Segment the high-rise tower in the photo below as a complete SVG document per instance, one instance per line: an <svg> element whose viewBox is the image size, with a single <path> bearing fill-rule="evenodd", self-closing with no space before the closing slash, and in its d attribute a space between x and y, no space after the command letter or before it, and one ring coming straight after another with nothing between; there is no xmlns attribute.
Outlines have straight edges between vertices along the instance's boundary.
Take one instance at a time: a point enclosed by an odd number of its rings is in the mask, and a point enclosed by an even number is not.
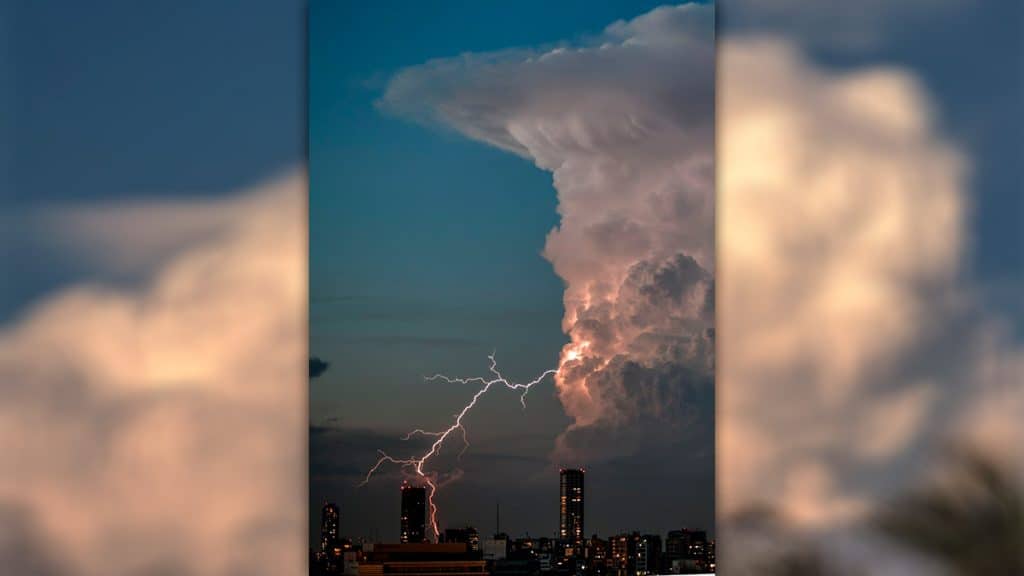
<svg viewBox="0 0 1024 576"><path fill-rule="evenodd" d="M401 490L402 494L401 503L401 525L400 542L405 543L423 543L426 539L426 508L427 504L426 489L422 487L418 487L403 483Z"/></svg>
<svg viewBox="0 0 1024 576"><path fill-rule="evenodd" d="M325 555L330 554L338 541L339 513L337 506L334 503L325 501L321 513L320 552Z"/></svg>
<svg viewBox="0 0 1024 576"><path fill-rule="evenodd" d="M580 469L561 469L560 474L560 538L575 545L581 544L584 538L584 471Z"/></svg>

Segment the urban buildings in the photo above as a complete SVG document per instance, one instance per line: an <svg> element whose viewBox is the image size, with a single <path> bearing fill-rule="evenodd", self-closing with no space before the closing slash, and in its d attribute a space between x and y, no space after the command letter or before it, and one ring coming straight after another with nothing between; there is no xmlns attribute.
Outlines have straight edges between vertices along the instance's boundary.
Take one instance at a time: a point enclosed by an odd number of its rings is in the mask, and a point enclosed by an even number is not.
<svg viewBox="0 0 1024 576"><path fill-rule="evenodd" d="M641 536L635 537L636 559L636 576L647 576L661 573L661 564L662 546L661 537L657 535L647 534Z"/></svg>
<svg viewBox="0 0 1024 576"><path fill-rule="evenodd" d="M339 536L339 509L334 503L325 501L321 510L320 535L319 548L311 560L317 565L323 574L341 574L343 570L343 552L342 542Z"/></svg>
<svg viewBox="0 0 1024 576"><path fill-rule="evenodd" d="M426 531L427 503L426 488L419 486L414 486L404 482L401 488L401 518L400 539L401 543L422 543L426 541Z"/></svg>
<svg viewBox="0 0 1024 576"><path fill-rule="evenodd" d="M609 542L600 538L596 534L586 541L584 551L584 571L593 576L603 576L609 572L610 556L609 558L610 550Z"/></svg>
<svg viewBox="0 0 1024 576"><path fill-rule="evenodd" d="M331 502L325 501L321 511L320 552L326 553L332 550L337 542L339 537L338 527L339 525L339 512L337 506Z"/></svg>
<svg viewBox="0 0 1024 576"><path fill-rule="evenodd" d="M469 551L473 553L477 553L481 552L481 545L479 535L475 528L466 526L465 528L446 528L442 538L442 542L447 543L459 543L466 544Z"/></svg>
<svg viewBox="0 0 1024 576"><path fill-rule="evenodd" d="M636 540L632 534L620 534L609 539L609 572L614 576L635 576L636 572Z"/></svg>
<svg viewBox="0 0 1024 576"><path fill-rule="evenodd" d="M358 567L358 576L379 576L390 575L413 576L487 576L486 562L478 554L470 553L464 543L447 543L441 544L421 543L409 544L375 544L370 551L365 552L363 560Z"/></svg>
<svg viewBox="0 0 1024 576"><path fill-rule="evenodd" d="M507 556L509 552L509 539L507 534L501 533L497 533L492 538L484 540L483 545L483 558L489 561L500 560L504 560Z"/></svg>
<svg viewBox="0 0 1024 576"><path fill-rule="evenodd" d="M579 547L584 539L584 471L580 469L562 469L560 473L559 532L560 539L571 544L575 547Z"/></svg>
<svg viewBox="0 0 1024 576"><path fill-rule="evenodd" d="M427 543L427 493L424 487L402 484L400 544L384 544L363 540L354 543L339 537L339 507L325 501L321 514L321 533L319 545L312 548L311 576L652 576L658 574L697 574L715 571L715 544L703 530L682 529L670 531L664 539L657 534L628 531L603 539L596 534L583 538L584 491L582 470L567 469L560 472L559 518L558 532L547 532L555 537L532 537L528 535L514 539L502 532L483 539L474 527L451 527L444 530L439 543Z"/></svg>
<svg viewBox="0 0 1024 576"><path fill-rule="evenodd" d="M709 544L705 531L682 529L669 532L665 543L665 558L664 563L666 572L678 574L705 571L712 567L714 563L713 542Z"/></svg>

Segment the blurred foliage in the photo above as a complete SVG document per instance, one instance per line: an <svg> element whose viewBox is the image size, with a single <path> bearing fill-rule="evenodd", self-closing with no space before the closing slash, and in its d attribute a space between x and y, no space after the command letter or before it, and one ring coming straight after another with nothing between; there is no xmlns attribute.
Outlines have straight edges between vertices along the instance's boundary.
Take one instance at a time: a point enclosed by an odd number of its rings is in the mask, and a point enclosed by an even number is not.
<svg viewBox="0 0 1024 576"><path fill-rule="evenodd" d="M890 502L874 516L867 527L887 542L929 561L929 565L945 574L956 576L996 575L1001 576L1024 576L1024 479L1013 477L1010 466L977 450L959 448L950 451L938 476L933 481ZM747 576L840 576L869 573L870 559L865 558L858 569L841 562L812 538L798 536L783 516L770 506L754 506L728 519L730 530L749 545L751 535L767 546L742 546L744 559L734 572Z"/></svg>
<svg viewBox="0 0 1024 576"><path fill-rule="evenodd" d="M821 553L813 549L805 551L791 551L775 559L768 565L761 568L757 573L766 576L845 576L845 572L841 571L834 563L827 561Z"/></svg>
<svg viewBox="0 0 1024 576"><path fill-rule="evenodd" d="M882 533L901 545L936 561L954 574L975 576L983 574L1024 575L1024 488L995 460L977 451L959 450L954 453L949 478L898 499L878 515L875 523Z"/></svg>

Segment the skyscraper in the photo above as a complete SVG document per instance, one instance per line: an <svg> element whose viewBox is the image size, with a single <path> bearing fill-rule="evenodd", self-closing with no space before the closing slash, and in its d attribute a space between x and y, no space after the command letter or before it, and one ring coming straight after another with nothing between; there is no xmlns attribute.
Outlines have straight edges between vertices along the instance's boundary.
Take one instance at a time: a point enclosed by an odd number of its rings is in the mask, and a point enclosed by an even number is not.
<svg viewBox="0 0 1024 576"><path fill-rule="evenodd" d="M426 489L422 487L418 487L403 483L401 490L402 494L401 505L401 525L400 542L405 543L421 543L426 541L426 508L427 504Z"/></svg>
<svg viewBox="0 0 1024 576"><path fill-rule="evenodd" d="M327 575L340 574L343 570L343 560L341 544L339 536L339 514L338 507L333 503L325 500L321 512L320 550L316 552L314 559L319 573Z"/></svg>
<svg viewBox="0 0 1024 576"><path fill-rule="evenodd" d="M575 546L580 545L584 538L584 471L580 469L561 469L560 474L560 539L570 542Z"/></svg>
<svg viewBox="0 0 1024 576"><path fill-rule="evenodd" d="M645 576L651 574L658 574L661 567L661 560L662 546L661 537L657 535L646 534L638 538L636 545L636 572L638 576Z"/></svg>
<svg viewBox="0 0 1024 576"><path fill-rule="evenodd" d="M338 541L339 513L337 506L331 502L325 501L321 513L320 553L325 554L330 554Z"/></svg>

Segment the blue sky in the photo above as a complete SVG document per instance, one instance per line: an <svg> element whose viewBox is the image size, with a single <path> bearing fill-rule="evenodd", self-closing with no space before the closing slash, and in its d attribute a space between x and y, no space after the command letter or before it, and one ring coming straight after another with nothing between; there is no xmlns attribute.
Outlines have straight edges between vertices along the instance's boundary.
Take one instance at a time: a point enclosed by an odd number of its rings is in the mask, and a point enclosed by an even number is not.
<svg viewBox="0 0 1024 576"><path fill-rule="evenodd" d="M147 3L113 0L87 3L68 1L5 3L5 37L13 56L0 79L10 115L8 185L0 196L0 211L19 221L34 206L140 197L221 196L301 163L305 156L304 65L304 10L301 3L280 0L208 2L193 0ZM12 225L0 230L0 257L10 269L0 287L0 320L8 320L24 306L70 281L99 278L94 270L46 251L40 239Z"/></svg>

